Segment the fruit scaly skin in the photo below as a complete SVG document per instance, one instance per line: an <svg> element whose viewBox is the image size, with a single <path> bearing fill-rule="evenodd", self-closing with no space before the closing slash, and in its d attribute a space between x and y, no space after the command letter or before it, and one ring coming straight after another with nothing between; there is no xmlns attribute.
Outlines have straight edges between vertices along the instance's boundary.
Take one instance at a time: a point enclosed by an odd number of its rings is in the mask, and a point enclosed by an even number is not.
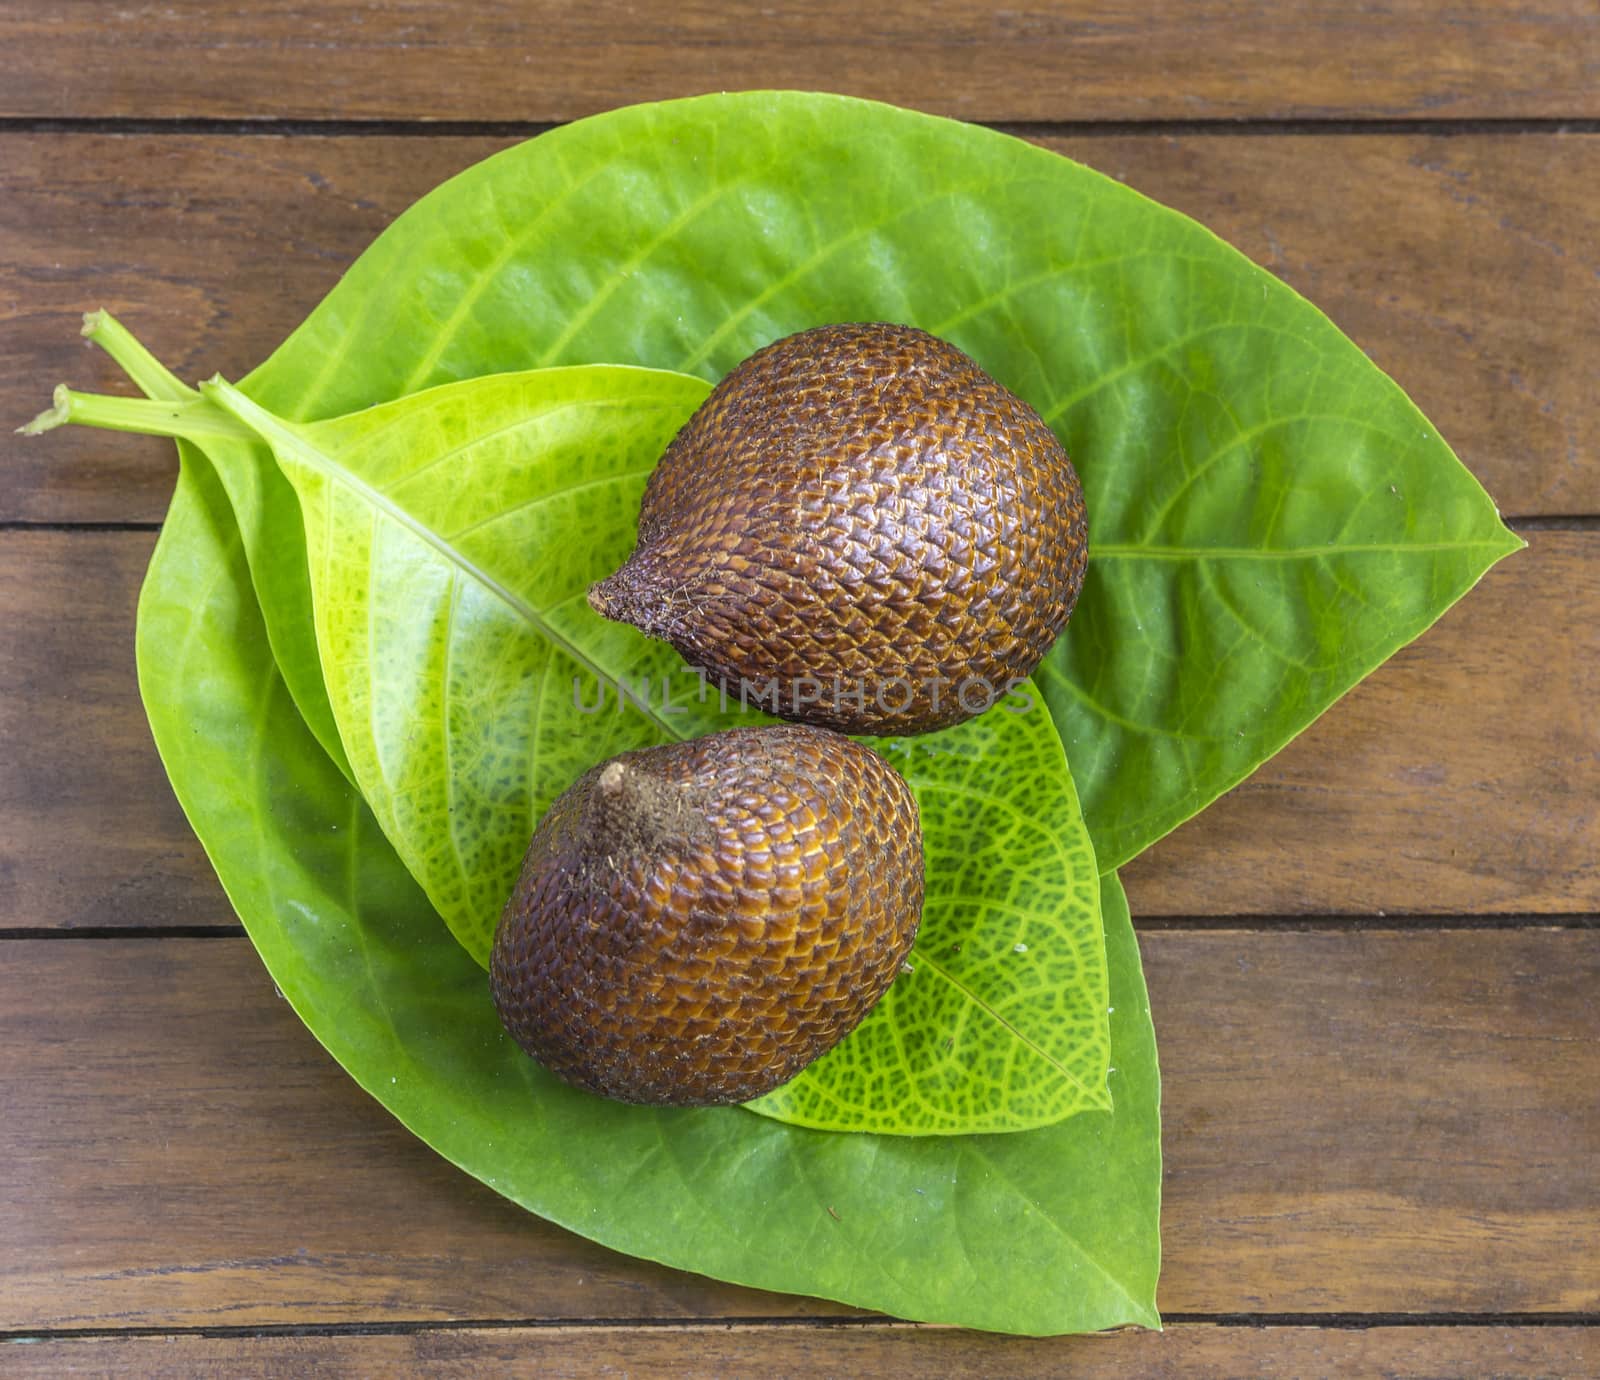
<svg viewBox="0 0 1600 1380"><path fill-rule="evenodd" d="M754 696L776 681L778 703L760 701L772 713L853 733L911 734L946 727L979 713L1016 678L1031 674L1065 624L1081 590L1087 555L1087 525L1081 486L1062 445L1037 413L951 344L911 326L829 325L786 337L750 356L723 380L675 437L650 478L642 503L637 547L625 565L589 593L595 610L670 643L689 661L729 687L746 681Z"/></svg>
<svg viewBox="0 0 1600 1380"><path fill-rule="evenodd" d="M916 936L923 896L923 860L918 810L908 785L880 755L838 734L800 725L737 729L621 755L585 774L554 803L534 834L519 879L498 927L491 957L491 988L502 1022L525 1051L569 1083L625 1102L704 1105L747 1101L785 1082L853 1029L888 988Z"/></svg>

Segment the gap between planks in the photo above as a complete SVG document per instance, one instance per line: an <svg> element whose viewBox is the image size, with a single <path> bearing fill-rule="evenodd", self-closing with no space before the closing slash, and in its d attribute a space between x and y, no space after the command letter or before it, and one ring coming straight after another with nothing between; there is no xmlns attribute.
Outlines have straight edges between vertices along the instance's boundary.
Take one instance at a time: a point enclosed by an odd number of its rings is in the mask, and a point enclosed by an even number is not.
<svg viewBox="0 0 1600 1380"><path fill-rule="evenodd" d="M98 521L8 519L0 521L0 534L11 532L36 532L59 533L90 532L114 533L131 532L158 532L163 524L158 520ZM1501 515L1504 522L1520 532L1533 531L1600 531L1600 513L1594 514L1555 514Z"/></svg>
<svg viewBox="0 0 1600 1380"><path fill-rule="evenodd" d="M1600 119L1581 117L1423 118L1249 118L961 121L1025 137L1134 136L1374 136L1397 135L1452 136L1582 134L1600 134ZM561 127L566 122L357 119L236 119L193 117L145 118L0 116L0 137L10 134L82 134L266 136L273 137L452 137L531 138Z"/></svg>
<svg viewBox="0 0 1600 1380"><path fill-rule="evenodd" d="M107 1328L60 1328L0 1330L0 1344L52 1340L189 1337L213 1339L398 1336L474 1331L595 1331L752 1332L779 1329L802 1331L865 1329L888 1333L967 1332L955 1326L900 1321L873 1314L834 1317L760 1316L716 1320L692 1317L630 1317L424 1320L377 1323L329 1323ZM1311 1327L1329 1330L1368 1330L1380 1328L1600 1328L1600 1313L1400 1313L1215 1313L1163 1313L1164 1326L1232 1328ZM1104 1333L1076 1335L1110 1337L1130 1329L1113 1329Z"/></svg>
<svg viewBox="0 0 1600 1380"><path fill-rule="evenodd" d="M1231 934L1363 933L1420 936L1432 933L1491 931L1587 931L1600 928L1600 916L1526 913L1478 915L1449 915L1382 913L1314 916L1237 915L1233 916L1182 916L1160 915L1132 920L1137 933L1196 932ZM238 925L229 921L212 924L72 927L0 926L0 942L132 940L240 939L247 937Z"/></svg>

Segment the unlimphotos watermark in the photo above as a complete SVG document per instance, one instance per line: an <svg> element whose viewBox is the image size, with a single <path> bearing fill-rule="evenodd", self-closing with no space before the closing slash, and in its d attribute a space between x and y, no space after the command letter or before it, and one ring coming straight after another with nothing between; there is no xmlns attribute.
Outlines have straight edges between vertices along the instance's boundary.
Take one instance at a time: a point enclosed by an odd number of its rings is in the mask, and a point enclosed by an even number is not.
<svg viewBox="0 0 1600 1380"><path fill-rule="evenodd" d="M702 668L686 667L673 674L585 682L583 677L573 676L573 707L583 714L599 714L611 706L620 714L632 709L654 717L689 714L691 700L704 706L715 696L720 712L757 710L781 717L802 717L810 710L866 713L869 707L889 720L923 702L936 714L953 699L965 716L976 716L997 705L1011 713L1030 713L1037 703L1026 678L1014 677L1000 684L978 675L962 678L889 676L868 681L853 678L773 677L760 681L716 678Z"/></svg>

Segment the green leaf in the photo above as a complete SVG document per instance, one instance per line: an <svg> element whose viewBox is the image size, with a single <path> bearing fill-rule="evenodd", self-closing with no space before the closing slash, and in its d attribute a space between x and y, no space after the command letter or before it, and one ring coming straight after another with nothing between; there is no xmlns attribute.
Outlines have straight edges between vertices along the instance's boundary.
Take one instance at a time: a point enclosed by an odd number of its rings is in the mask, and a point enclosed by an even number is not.
<svg viewBox="0 0 1600 1380"><path fill-rule="evenodd" d="M954 341L1043 413L1062 437L1086 484L1092 558L1079 610L1038 676L1068 750L1102 867L1120 864L1248 773L1399 646L1425 629L1495 561L1518 547L1479 486L1400 391L1311 305L1193 222L1069 160L995 132L839 96L749 92L628 108L558 129L471 168L418 203L385 232L291 338L243 386L262 404L291 419L342 413L447 380L523 367L605 361L676 369L716 378L754 349L785 333L830 321L884 319L916 324Z"/></svg>
<svg viewBox="0 0 1600 1380"><path fill-rule="evenodd" d="M581 772L621 750L728 726L717 701L641 693L627 712L587 714L577 707L621 686L671 685L678 659L669 649L590 612L584 593L631 550L639 495L656 458L708 390L692 376L594 365L497 376L437 388L333 422L288 425L225 384L206 385L214 401L267 438L299 493L306 526L318 636L329 692L359 786L394 846L466 949L482 964L535 822ZM924 824L928 896L915 960L861 1030L799 1079L757 1105L764 1114L825 1129L924 1134L1022 1129L1109 1106L1105 963L1094 858L1058 736L1029 687L1002 710L925 741L884 743L919 798Z"/></svg>
<svg viewBox="0 0 1600 1380"><path fill-rule="evenodd" d="M1502 526L1491 502L1409 401L1306 304L1289 300L1282 311L1201 333L1200 321L1227 319L1232 298L1221 284L1192 294L1188 327L1207 344L1163 353L1163 361L1107 385L1106 397L1121 400L1119 420L1078 403L1063 418L1085 463L1092 561L1073 623L1036 674L1079 777L1103 866L1118 866L1243 778L1387 657L1430 625L1494 563L1523 544Z"/></svg>
<svg viewBox="0 0 1600 1380"><path fill-rule="evenodd" d="M616 1249L749 1285L812 1294L917 1320L1037 1334L1159 1323L1154 1306L1160 1176L1157 1071L1148 1007L1125 903L1114 876L1104 878L1111 989L1114 1111L1013 1135L918 1138L828 1135L753 1116L739 1109L643 1109L596 1099L552 1080L518 1052L496 1024L483 975L439 924L363 804L307 731L271 659L228 497L205 466L188 459L140 600L139 679L159 748L177 793L270 973L307 1025L360 1084L441 1154L532 1211Z"/></svg>

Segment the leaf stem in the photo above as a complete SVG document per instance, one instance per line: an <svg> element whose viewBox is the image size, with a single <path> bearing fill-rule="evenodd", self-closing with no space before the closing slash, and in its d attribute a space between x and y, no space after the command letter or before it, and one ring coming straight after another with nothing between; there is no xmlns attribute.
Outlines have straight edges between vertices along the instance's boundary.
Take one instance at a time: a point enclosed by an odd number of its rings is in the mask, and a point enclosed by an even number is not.
<svg viewBox="0 0 1600 1380"><path fill-rule="evenodd" d="M186 401L198 398L198 392L184 384L118 321L105 309L84 314L82 335L106 351L148 398L169 401Z"/></svg>
<svg viewBox="0 0 1600 1380"><path fill-rule="evenodd" d="M202 436L254 440L258 439L254 431L195 393L185 400L139 399L77 392L62 384L55 389L52 407L17 430L23 435L35 436L69 424L119 431L191 439Z"/></svg>

